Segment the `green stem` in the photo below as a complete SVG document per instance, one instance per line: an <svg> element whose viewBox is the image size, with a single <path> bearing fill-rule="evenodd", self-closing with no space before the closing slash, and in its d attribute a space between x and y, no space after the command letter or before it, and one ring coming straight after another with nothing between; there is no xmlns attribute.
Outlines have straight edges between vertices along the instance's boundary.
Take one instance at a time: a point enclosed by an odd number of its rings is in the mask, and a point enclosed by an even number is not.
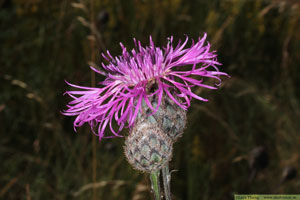
<svg viewBox="0 0 300 200"><path fill-rule="evenodd" d="M161 200L160 190L160 186L159 177L160 173L159 171L155 171L150 173L151 186L152 190L154 193L155 200Z"/></svg>
<svg viewBox="0 0 300 200"><path fill-rule="evenodd" d="M166 200L171 200L171 195L170 184L171 176L169 172L169 167L168 162L165 167L162 170L163 179L164 189L165 196Z"/></svg>

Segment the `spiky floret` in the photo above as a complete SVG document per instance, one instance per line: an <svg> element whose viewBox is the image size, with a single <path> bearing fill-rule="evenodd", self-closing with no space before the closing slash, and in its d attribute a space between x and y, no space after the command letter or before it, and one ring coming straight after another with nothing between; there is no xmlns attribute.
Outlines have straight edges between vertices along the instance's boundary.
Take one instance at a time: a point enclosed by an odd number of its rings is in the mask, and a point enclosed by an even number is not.
<svg viewBox="0 0 300 200"><path fill-rule="evenodd" d="M77 91L67 91L66 94L70 95L73 99L68 105L68 109L62 113L71 116L77 116L74 122L74 127L82 126L86 122L90 124L94 133L98 135L100 139L104 137L104 130L108 125L114 136L120 136L119 133L125 126L132 127L144 100L149 109L154 113L158 110L162 102L163 95L165 95L182 109L186 110L190 105L191 98L195 98L202 101L208 101L192 92L191 88L197 86L215 90L221 82L220 75L227 75L226 73L220 72L216 66L221 64L216 59L216 55L214 51L210 51L210 44L205 45L206 33L203 38L199 38L198 43L193 41L191 47L185 49L188 39L187 37L183 44L179 43L174 49L172 45L173 41L173 37L169 38L167 46L163 48L156 47L150 36L150 45L146 47L142 47L140 42L134 39L136 48L129 52L121 43L122 51L122 55L114 58L110 55L109 50L103 57L110 63L106 65L102 63L103 71L91 67L94 71L107 77L101 84L103 87L99 88L78 86L68 83L69 85L81 90ZM203 78L211 78L219 81L214 87L203 83ZM155 95L157 98L157 106L153 107L148 99ZM119 127L115 132L112 124L114 120ZM190 69L181 69L187 65L191 65ZM154 82L156 87L153 89ZM94 131L95 126L98 130Z"/></svg>
<svg viewBox="0 0 300 200"><path fill-rule="evenodd" d="M126 139L124 148L126 157L129 163L135 168L142 171L147 172L151 172L159 170L163 167L171 160L172 154L172 147L173 143L171 139L167 135L162 132L162 130L155 125L144 121L138 121L135 125Z"/></svg>

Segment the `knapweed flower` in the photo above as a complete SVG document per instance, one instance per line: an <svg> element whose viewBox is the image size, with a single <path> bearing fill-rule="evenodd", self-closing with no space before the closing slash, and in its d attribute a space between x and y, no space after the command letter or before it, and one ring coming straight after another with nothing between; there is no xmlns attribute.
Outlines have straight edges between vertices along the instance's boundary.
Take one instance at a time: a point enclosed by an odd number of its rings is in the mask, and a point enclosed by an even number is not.
<svg viewBox="0 0 300 200"><path fill-rule="evenodd" d="M203 101L208 101L191 91L193 87L197 86L210 89L217 89L221 82L220 75L228 75L218 70L217 65L220 65L216 58L215 51L210 51L210 43L205 44L206 34L196 42L192 41L192 45L188 48L185 48L188 41L188 36L183 43L179 42L177 46L173 48L173 37L168 38L168 42L165 48L156 47L150 36L150 45L143 48L140 42L134 39L135 49L128 51L121 42L122 55L117 57L112 57L108 50L107 55L101 54L110 64L102 64L104 71L91 67L91 69L107 78L99 84L103 87L85 87L67 83L71 86L81 90L65 92L74 99L67 105L68 109L63 112L64 115L73 116L77 116L74 122L74 127L78 127L87 122L91 126L93 131L100 139L104 137L105 128L109 126L113 136L121 136L120 131L125 127L132 127L142 106L148 106L152 111L151 115L158 110L163 98L165 95L181 108L185 110L190 106L191 99L194 98ZM205 77L215 79L219 82L212 86L203 83ZM118 130L114 130L112 122L115 121L118 126ZM154 96L157 102L153 105L152 101ZM182 67L190 65L189 70Z"/></svg>

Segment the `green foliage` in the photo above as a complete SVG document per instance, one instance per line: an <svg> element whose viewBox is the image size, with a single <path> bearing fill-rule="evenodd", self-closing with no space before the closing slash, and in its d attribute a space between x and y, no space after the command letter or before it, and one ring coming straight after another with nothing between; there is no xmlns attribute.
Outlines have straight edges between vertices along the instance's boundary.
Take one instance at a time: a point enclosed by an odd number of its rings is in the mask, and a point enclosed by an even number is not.
<svg viewBox="0 0 300 200"><path fill-rule="evenodd" d="M69 89L64 80L80 85L90 85L91 75L88 66L92 52L89 42L94 41L96 45L96 65L102 61L100 53L108 48L114 56L120 54L119 41L123 42L129 48L133 47L132 37L136 37L146 45L150 34L158 45L165 45L167 36L173 35L176 39L184 39L184 34L196 39L206 31L213 48L218 50L219 61L223 63L222 70L231 75L231 79L224 79L223 87L217 91L195 90L211 100L207 103L194 101L188 115L187 128L183 136L174 147L175 152L170 167L180 171L172 173L172 191L174 199L232 199L234 193L299 193L300 177L287 181L281 174L284 168L290 166L299 169L300 136L298 120L300 116L299 102L300 98L299 70L300 56L300 4L296 1L229 0L225 1L184 0L113 0L95 1L95 28L90 30L90 0L73 1L5 0L0 2L0 42L1 46L0 73L1 88L0 103L0 163L0 199L92 199L92 187L97 187L96 199L149 199L150 184L147 175L134 171L126 161L123 152L124 138L104 140L97 144L97 183L91 184L93 180L92 159L92 135L87 125L78 129L78 133L74 133L72 125L73 118L61 116L60 112L69 99L61 94ZM252 149L263 145L269 157L269 163L265 168L257 171L249 164ZM96 81L101 81L103 77L97 76Z"/></svg>

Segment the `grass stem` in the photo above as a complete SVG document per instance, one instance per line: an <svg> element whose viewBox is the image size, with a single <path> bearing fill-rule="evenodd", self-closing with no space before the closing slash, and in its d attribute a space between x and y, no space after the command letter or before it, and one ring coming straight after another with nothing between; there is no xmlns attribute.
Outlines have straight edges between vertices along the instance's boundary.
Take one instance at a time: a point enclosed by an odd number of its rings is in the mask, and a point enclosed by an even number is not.
<svg viewBox="0 0 300 200"><path fill-rule="evenodd" d="M169 172L169 165L167 162L167 165L163 168L162 169L163 182L164 188L164 192L166 200L171 200L171 195L170 184L171 176Z"/></svg>

